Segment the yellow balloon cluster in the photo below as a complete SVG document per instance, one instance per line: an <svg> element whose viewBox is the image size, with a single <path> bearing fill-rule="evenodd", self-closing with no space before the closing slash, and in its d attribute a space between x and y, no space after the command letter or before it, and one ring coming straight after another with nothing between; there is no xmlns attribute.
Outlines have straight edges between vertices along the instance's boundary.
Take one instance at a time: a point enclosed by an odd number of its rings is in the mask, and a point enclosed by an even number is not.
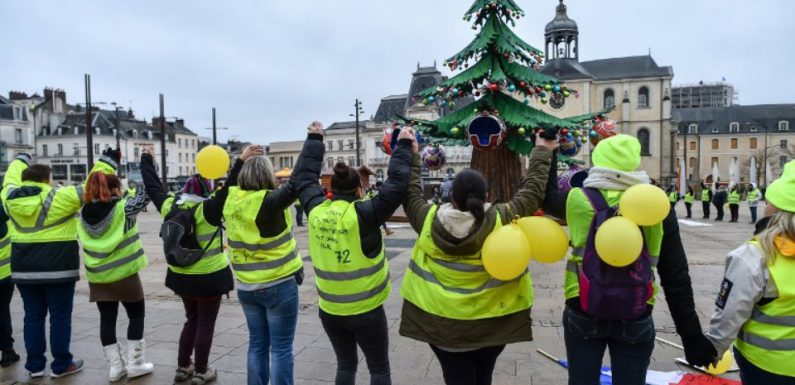
<svg viewBox="0 0 795 385"><path fill-rule="evenodd" d="M553 220L546 217L536 216L518 219L517 224L522 230L530 245L532 258L542 263L553 263L562 260L566 255L569 247L568 236L561 226Z"/></svg>
<svg viewBox="0 0 795 385"><path fill-rule="evenodd" d="M226 174L229 168L230 162L229 154L221 147L216 145L209 145L198 152L196 159L196 166L197 170L201 176L207 179L216 179L220 178Z"/></svg>
<svg viewBox="0 0 795 385"><path fill-rule="evenodd" d="M706 369L707 373L714 375L721 375L725 373L730 369L734 362L734 358L733 354L731 350L727 350L717 364L715 365L710 364Z"/></svg>
<svg viewBox="0 0 795 385"><path fill-rule="evenodd" d="M482 258L485 269L494 278L505 281L514 279L526 271L531 257L543 263L551 263L559 261L565 257L568 250L568 237L562 227L552 220L544 217L525 217L512 224L504 226L487 237L482 250Z"/></svg>
<svg viewBox="0 0 795 385"><path fill-rule="evenodd" d="M652 184L641 184L630 187L623 193L619 202L619 211L621 216L611 218L601 224L595 237L595 247L598 254L605 263L615 267L623 267L635 262L640 255L643 245L643 235L638 226L652 226L660 223L669 215L670 207L668 199L664 191Z"/></svg>
<svg viewBox="0 0 795 385"><path fill-rule="evenodd" d="M520 228L514 224L510 224L502 227L488 236L484 243L482 251L482 259L484 267L491 276L499 280L508 281L520 276L527 268L531 254L530 244Z"/></svg>

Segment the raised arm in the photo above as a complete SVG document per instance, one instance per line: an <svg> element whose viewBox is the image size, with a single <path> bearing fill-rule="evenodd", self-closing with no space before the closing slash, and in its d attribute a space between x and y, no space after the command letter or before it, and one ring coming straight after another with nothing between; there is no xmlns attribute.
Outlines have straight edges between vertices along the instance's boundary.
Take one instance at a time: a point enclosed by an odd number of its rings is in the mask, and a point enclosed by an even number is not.
<svg viewBox="0 0 795 385"><path fill-rule="evenodd" d="M320 174L322 170L325 151L323 140L324 133L322 124L319 122L313 122L307 129L307 137L292 176L291 180L295 185L297 195L303 209L307 215L316 207L325 201L325 197L319 184Z"/></svg>
<svg viewBox="0 0 795 385"><path fill-rule="evenodd" d="M139 187L136 192L136 195L131 198L127 199L125 206L125 214L127 217L131 217L135 216L139 213L148 205L150 201L146 191L144 187Z"/></svg>
<svg viewBox="0 0 795 385"><path fill-rule="evenodd" d="M403 208L408 219L413 229L419 234L422 230L423 224L432 204L427 203L422 190L421 173L421 163L419 154L415 153L411 155L410 174L410 179L403 202Z"/></svg>
<svg viewBox="0 0 795 385"><path fill-rule="evenodd" d="M359 217L365 226L375 228L379 227L387 221L401 204L408 188L411 172L411 166L412 154L417 152L416 134L412 128L406 128L400 132L398 144L390 159L386 180L377 195L373 199L357 202L356 207Z"/></svg>
<svg viewBox="0 0 795 385"><path fill-rule="evenodd" d="M57 189L52 204L53 208L59 208L59 212L64 212L70 215L77 213L83 203L83 194L85 186L85 181L77 186L70 186ZM120 160L121 153L119 149L113 149L109 148L102 152L100 159L94 165L88 175L95 172L101 172L110 175L115 174Z"/></svg>
<svg viewBox="0 0 795 385"><path fill-rule="evenodd" d="M557 140L544 139L539 135L536 136L536 145L531 152L529 166L526 175L521 184L517 192L510 201L504 204L498 204L497 208L500 212L503 223L508 223L516 216L523 217L532 215L542 205L552 162L553 151L557 146Z"/></svg>
<svg viewBox="0 0 795 385"><path fill-rule="evenodd" d="M566 206L567 196L565 193L561 192L558 186L558 176L556 164L557 160L556 152L553 150L552 159L552 163L549 169L549 173L546 185L544 199L542 207L546 214L553 216L560 219L565 219L566 215Z"/></svg>
<svg viewBox="0 0 795 385"><path fill-rule="evenodd" d="M140 165L145 191L159 212L162 212L162 205L169 196L163 187L154 164L154 150L153 146L149 145L145 147L141 156L141 161Z"/></svg>
<svg viewBox="0 0 795 385"><path fill-rule="evenodd" d="M28 168L31 162L31 156L26 153L19 153L16 157L9 165L3 180L3 198L5 198L10 187L16 187L21 186L22 182L21 177L23 171Z"/></svg>

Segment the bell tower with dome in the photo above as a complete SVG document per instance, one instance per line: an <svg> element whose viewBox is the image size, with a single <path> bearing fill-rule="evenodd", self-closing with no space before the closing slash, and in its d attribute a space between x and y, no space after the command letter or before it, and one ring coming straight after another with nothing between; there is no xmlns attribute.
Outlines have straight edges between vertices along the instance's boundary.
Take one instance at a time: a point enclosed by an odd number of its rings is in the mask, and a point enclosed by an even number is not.
<svg viewBox="0 0 795 385"><path fill-rule="evenodd" d="M560 0L559 4L556 9L556 15L554 19L546 25L545 32L545 55L547 60L564 59L572 59L576 61L579 59L578 53L579 49L578 40L579 33L577 23L568 17L567 12L567 6Z"/></svg>

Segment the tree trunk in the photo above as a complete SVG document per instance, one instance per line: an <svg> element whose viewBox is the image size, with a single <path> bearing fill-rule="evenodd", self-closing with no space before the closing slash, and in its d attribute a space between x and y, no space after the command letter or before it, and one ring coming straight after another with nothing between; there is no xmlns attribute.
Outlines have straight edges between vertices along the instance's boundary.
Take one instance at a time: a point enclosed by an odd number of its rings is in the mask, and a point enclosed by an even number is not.
<svg viewBox="0 0 795 385"><path fill-rule="evenodd" d="M491 202L506 202L514 196L523 178L523 169L519 155L509 150L505 144L504 144L493 150L485 150L473 149L472 159L470 165L471 168L482 173L488 182L489 188L489 193L488 200Z"/></svg>

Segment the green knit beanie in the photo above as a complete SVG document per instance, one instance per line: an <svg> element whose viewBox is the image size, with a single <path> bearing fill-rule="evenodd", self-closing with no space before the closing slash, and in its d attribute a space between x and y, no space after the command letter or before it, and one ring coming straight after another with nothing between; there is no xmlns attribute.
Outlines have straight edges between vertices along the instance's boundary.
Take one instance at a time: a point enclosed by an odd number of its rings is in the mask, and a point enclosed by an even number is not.
<svg viewBox="0 0 795 385"><path fill-rule="evenodd" d="M592 159L594 166L628 172L636 171L639 167L641 162L641 147L639 141L634 137L627 135L621 134L600 141L593 151L592 155Z"/></svg>
<svg viewBox="0 0 795 385"><path fill-rule="evenodd" d="M795 159L786 164L783 172L780 178L776 180L767 188L765 199L774 206L780 210L791 212L795 212Z"/></svg>

